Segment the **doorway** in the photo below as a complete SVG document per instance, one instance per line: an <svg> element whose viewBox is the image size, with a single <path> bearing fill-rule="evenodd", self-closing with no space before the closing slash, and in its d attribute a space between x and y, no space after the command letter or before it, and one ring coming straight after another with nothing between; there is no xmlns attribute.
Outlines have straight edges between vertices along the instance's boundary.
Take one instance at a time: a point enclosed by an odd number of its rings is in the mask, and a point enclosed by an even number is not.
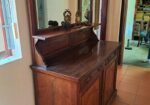
<svg viewBox="0 0 150 105"><path fill-rule="evenodd" d="M147 59L148 51L148 47L149 43L147 40L147 43L143 37L141 40L140 34L141 36L141 31L146 30L146 27L149 20L150 19L148 15L150 14L150 4L147 2L143 2L146 0L133 0L129 2L127 1L129 0L123 0L122 10L122 14L120 28L120 35L119 40L122 44L122 50L120 58L123 64L138 66L145 67L150 67L150 65L147 63L142 62ZM144 23L142 27L141 21L143 20L144 22L142 23ZM144 29L141 28L144 27Z"/></svg>

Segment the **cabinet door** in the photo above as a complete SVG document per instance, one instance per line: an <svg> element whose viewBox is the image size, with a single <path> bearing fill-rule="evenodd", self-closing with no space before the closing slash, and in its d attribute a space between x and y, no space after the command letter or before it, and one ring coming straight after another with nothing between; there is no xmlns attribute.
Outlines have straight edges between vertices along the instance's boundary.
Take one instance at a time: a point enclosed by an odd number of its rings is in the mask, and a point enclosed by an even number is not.
<svg viewBox="0 0 150 105"><path fill-rule="evenodd" d="M113 95L113 94L115 91L115 87L116 81L115 83L116 79L115 80L116 76L115 73L116 75L116 68L115 63L116 65L115 60L113 63L109 64L107 69L105 70L104 83L104 105L106 105Z"/></svg>
<svg viewBox="0 0 150 105"><path fill-rule="evenodd" d="M81 98L81 101L82 105L100 105L99 102L99 97L100 99L99 94L99 79L97 79L91 86L83 95Z"/></svg>

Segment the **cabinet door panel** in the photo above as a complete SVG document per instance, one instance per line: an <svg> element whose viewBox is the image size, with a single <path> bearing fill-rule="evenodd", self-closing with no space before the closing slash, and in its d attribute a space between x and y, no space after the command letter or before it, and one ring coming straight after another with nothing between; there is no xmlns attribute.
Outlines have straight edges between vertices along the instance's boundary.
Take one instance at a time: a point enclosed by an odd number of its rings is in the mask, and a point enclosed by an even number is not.
<svg viewBox="0 0 150 105"><path fill-rule="evenodd" d="M99 105L102 105L103 92L103 72L104 71L100 72L99 83L99 98L100 96L99 101Z"/></svg>
<svg viewBox="0 0 150 105"><path fill-rule="evenodd" d="M92 84L94 85L90 85L92 86L85 92L81 98L81 101L82 105L100 105L99 102L99 97L100 99L99 94L99 79L98 79Z"/></svg>
<svg viewBox="0 0 150 105"><path fill-rule="evenodd" d="M107 69L105 71L105 75L104 90L104 105L106 105L111 98L115 90L115 73L116 67L115 66L115 62L114 62L110 64L109 64Z"/></svg>
<svg viewBox="0 0 150 105"><path fill-rule="evenodd" d="M57 78L43 73L37 72L39 73L35 72L34 73L35 85L36 101L36 105L77 105L77 88L76 83L71 82L63 79Z"/></svg>

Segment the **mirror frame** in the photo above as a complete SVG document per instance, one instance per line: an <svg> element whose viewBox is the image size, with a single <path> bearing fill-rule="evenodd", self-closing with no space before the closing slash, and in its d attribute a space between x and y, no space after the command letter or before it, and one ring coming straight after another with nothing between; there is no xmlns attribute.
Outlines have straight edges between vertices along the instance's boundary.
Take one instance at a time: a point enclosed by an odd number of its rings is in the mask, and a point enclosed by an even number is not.
<svg viewBox="0 0 150 105"><path fill-rule="evenodd" d="M36 4L35 0L27 0L28 7L28 11L29 23L30 31L32 35L38 35L42 34L47 33L53 30L57 30L62 28L62 26L52 27L42 29L38 29L37 24L37 19L36 8ZM81 11L82 7L82 0L77 0L79 2L77 4L78 8L77 6L77 11L83 12ZM93 0L90 0L91 4L90 6L91 10L91 14L90 12L91 16L90 24L91 22L92 24L92 18L93 14L92 10L93 12Z"/></svg>

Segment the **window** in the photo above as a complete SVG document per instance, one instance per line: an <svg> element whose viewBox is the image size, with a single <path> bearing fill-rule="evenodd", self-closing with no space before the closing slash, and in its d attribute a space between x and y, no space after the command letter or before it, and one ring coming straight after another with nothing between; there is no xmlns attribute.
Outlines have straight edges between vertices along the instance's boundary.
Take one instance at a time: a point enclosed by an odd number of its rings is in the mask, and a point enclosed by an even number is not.
<svg viewBox="0 0 150 105"><path fill-rule="evenodd" d="M21 50L19 35L18 28L17 17L16 13L16 9L15 0L0 0L0 65L2 65L9 62L19 59L22 57Z"/></svg>

